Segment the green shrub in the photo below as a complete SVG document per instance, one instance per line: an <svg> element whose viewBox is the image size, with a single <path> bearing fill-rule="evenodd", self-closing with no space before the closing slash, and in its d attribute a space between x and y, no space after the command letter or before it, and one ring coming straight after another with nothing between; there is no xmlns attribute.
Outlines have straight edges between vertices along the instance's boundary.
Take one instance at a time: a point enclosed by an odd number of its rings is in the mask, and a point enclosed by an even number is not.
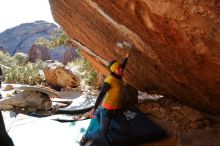
<svg viewBox="0 0 220 146"><path fill-rule="evenodd" d="M43 69L44 68L44 64L42 60L41 62L40 60L36 63L32 63L28 62L26 65L22 66L20 66L15 64L10 67L11 68L6 69L4 77L5 78L5 82L10 83L16 83L25 84L34 85L39 84L45 79L40 75L39 71Z"/></svg>
<svg viewBox="0 0 220 146"><path fill-rule="evenodd" d="M18 65L22 65L22 66L27 64L28 62L28 55L23 53L16 53L13 57L14 63Z"/></svg>
<svg viewBox="0 0 220 146"><path fill-rule="evenodd" d="M62 45L63 45L68 48L68 47L72 47L70 43L69 44L69 40L67 34L61 29L57 29L59 30L54 31L49 39L45 38L42 37L36 40L35 44L41 45L46 47L49 48L56 48L61 46Z"/></svg>
<svg viewBox="0 0 220 146"><path fill-rule="evenodd" d="M39 72L41 70L45 67L43 61L40 60L36 63L32 63L28 62L28 58L26 54L21 53L17 53L12 57L11 58L9 54L5 54L1 52L0 53L0 64L1 64L8 67L4 69L3 78L5 82L10 83L16 83L33 85L40 84L44 79L45 78L41 76Z"/></svg>
<svg viewBox="0 0 220 146"><path fill-rule="evenodd" d="M97 71L93 69L89 62L81 55L79 55L80 57L73 61L68 64L69 68L71 68L76 75L79 76L80 79L82 84L91 86L95 85L96 80L97 76Z"/></svg>
<svg viewBox="0 0 220 146"><path fill-rule="evenodd" d="M15 64L20 65L26 65L28 62L28 58L27 54L21 53L17 53L12 57L8 54L10 53L3 53L1 50L0 53L0 64L2 64L9 67Z"/></svg>
<svg viewBox="0 0 220 146"><path fill-rule="evenodd" d="M87 74L85 78L85 82L86 84L92 86L90 85L95 85L96 80L97 76L97 72L93 69L91 70L87 73Z"/></svg>
<svg viewBox="0 0 220 146"><path fill-rule="evenodd" d="M10 57L9 53L5 53L2 51L0 51L0 64L7 66L11 66L10 65L13 59Z"/></svg>

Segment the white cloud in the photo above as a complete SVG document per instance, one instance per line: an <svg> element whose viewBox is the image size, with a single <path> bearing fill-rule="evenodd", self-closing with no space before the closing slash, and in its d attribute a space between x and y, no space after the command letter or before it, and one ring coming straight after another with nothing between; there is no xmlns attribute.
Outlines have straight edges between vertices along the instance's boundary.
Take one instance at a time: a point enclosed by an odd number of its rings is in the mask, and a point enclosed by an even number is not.
<svg viewBox="0 0 220 146"><path fill-rule="evenodd" d="M39 20L44 20L48 22L54 22L50 9L49 3L48 0L0 0L0 32L4 31L5 29L13 27L18 25L22 23L33 22Z"/></svg>

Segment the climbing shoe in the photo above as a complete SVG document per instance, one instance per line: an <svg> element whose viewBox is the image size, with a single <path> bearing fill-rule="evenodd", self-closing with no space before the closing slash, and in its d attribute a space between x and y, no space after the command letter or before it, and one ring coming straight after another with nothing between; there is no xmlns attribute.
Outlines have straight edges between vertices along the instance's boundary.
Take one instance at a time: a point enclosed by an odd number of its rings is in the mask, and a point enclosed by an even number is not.
<svg viewBox="0 0 220 146"><path fill-rule="evenodd" d="M85 137L82 137L79 143L81 145L79 146L84 146L88 141Z"/></svg>

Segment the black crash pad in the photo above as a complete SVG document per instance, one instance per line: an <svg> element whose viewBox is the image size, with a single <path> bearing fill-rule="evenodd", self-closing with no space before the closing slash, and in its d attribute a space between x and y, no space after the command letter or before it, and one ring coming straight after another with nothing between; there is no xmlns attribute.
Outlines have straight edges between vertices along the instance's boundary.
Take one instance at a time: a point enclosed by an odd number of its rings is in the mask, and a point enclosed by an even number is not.
<svg viewBox="0 0 220 146"><path fill-rule="evenodd" d="M163 129L152 121L142 112L137 108L135 107L124 108L121 112L119 112L114 120L124 127L126 129L119 129L109 128L111 129L108 133L107 137L106 137L101 140L97 140L93 142L90 146L102 146L104 145L109 146L107 145L116 146L123 145L130 146L139 144L153 141L158 140L165 137L166 133ZM99 125L99 124L96 118L95 118L91 120L89 128L86 130L96 130Z"/></svg>

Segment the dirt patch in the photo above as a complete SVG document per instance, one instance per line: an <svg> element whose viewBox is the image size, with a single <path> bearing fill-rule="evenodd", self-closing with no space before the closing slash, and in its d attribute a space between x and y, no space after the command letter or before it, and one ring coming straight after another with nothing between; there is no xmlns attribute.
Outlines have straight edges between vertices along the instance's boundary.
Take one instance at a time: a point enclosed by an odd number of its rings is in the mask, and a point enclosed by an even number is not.
<svg viewBox="0 0 220 146"><path fill-rule="evenodd" d="M156 142L140 145L143 146L180 146L184 145L184 143L188 142L189 144L190 139L198 138L198 134L200 136L201 140L202 141L198 144L192 146L204 146L202 145L208 142L206 140L202 140L202 137L205 136L207 130L212 131L207 134L211 133L215 133L216 135L220 135L220 122L219 117L211 115L210 113L206 113L186 106L182 104L178 101L174 99L164 97L157 100L147 99L143 101L139 104L139 108L149 117L155 122L165 129L167 132L167 136L168 137L163 140ZM212 145L214 140L212 141L208 141L209 145ZM191 135L192 131L197 131L196 134L192 134ZM183 140L186 139L188 140Z"/></svg>

